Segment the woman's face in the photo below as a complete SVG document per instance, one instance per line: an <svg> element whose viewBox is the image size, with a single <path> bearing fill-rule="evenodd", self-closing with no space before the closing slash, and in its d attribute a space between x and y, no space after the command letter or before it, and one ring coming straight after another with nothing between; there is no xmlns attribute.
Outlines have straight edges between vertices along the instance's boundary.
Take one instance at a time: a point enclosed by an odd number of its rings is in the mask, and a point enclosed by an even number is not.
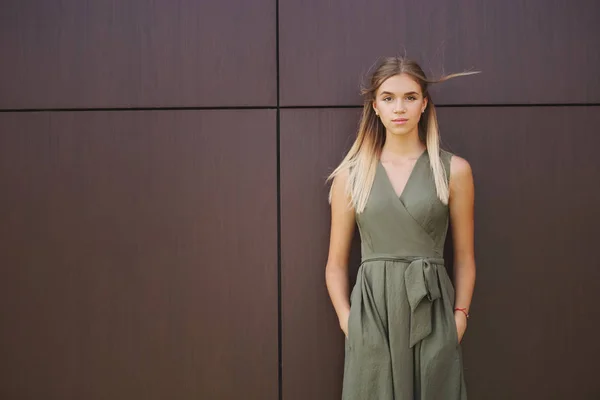
<svg viewBox="0 0 600 400"><path fill-rule="evenodd" d="M379 116L388 133L402 135L410 133L418 129L418 123L427 104L427 100L422 95L420 86L409 75L403 74L399 74L389 78L381 84L377 91L373 107L375 111Z"/></svg>

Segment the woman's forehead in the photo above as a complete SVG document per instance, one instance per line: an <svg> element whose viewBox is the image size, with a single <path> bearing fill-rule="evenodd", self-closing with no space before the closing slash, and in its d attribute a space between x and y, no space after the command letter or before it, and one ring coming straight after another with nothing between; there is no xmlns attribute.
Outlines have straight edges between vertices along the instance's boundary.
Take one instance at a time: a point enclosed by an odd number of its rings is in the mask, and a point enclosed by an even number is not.
<svg viewBox="0 0 600 400"><path fill-rule="evenodd" d="M377 91L380 93L386 92L394 94L404 94L414 92L421 93L421 89L419 85L413 78L406 74L402 74L398 75L395 75L389 78L382 83Z"/></svg>

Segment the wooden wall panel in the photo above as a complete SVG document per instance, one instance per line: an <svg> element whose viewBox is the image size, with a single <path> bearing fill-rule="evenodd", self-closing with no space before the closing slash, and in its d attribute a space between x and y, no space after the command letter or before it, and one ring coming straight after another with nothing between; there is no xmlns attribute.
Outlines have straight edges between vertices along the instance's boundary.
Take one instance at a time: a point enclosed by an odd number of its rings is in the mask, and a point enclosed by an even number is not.
<svg viewBox="0 0 600 400"><path fill-rule="evenodd" d="M467 158L473 166L476 186L476 242L478 277L469 331L465 337L465 354L470 393L473 398L498 399L591 399L600 398L600 383L594 377L594 362L600 355L597 333L600 328L600 311L594 304L594 296L600 289L600 262L589 256L597 245L600 220L600 188L597 184L600 162L598 157L600 116L599 107L508 107L504 108L447 108L440 112L442 134L451 149Z"/></svg>
<svg viewBox="0 0 600 400"><path fill-rule="evenodd" d="M357 110L322 109L318 110L283 110L281 116L281 166L280 172L281 210L281 271L283 394L283 400L326 400L340 398L344 351L343 338L334 310L330 305L325 285L325 267L329 242L330 211L327 199L329 186L325 184L326 177L340 160L341 150L351 144L349 135L354 129L359 115ZM352 258L354 267L352 275L354 280L359 258L359 249L356 245Z"/></svg>
<svg viewBox="0 0 600 400"><path fill-rule="evenodd" d="M0 354L0 399L25 399L278 399L278 380L276 148L276 116L274 110L163 111L0 113L0 210ZM233 120L245 129L232 129L222 121Z"/></svg>
<svg viewBox="0 0 600 400"><path fill-rule="evenodd" d="M470 398L500 399L595 398L600 392L600 386L594 378L593 360L600 357L600 346L595 338L600 318L593 298L600 288L600 269L590 252L598 238L600 190L594 185L600 166L596 152L600 142L593 127L600 124L597 107L526 107L470 108L443 108L439 110L443 138L447 148L470 161L474 171L476 186L476 252L478 276L469 329L464 340L465 367ZM283 365L283 399L331 399L340 395L343 354L343 337L325 288L324 271L328 248L330 215L324 179L340 160L355 135L359 111L354 109L290 110L283 111L281 122L281 202ZM355 280L358 246L355 242L351 280Z"/></svg>
<svg viewBox="0 0 600 400"><path fill-rule="evenodd" d="M274 0L196 1L192 0L120 1L68 0L64 1L4 0L0 9L0 51L2 58L0 65L0 109L153 107L226 106L272 106L276 104L276 6Z"/></svg>
<svg viewBox="0 0 600 400"><path fill-rule="evenodd" d="M359 81L379 56L405 54L421 62L427 73L457 72L469 69L482 70L482 74L449 81L433 89L434 100L441 104L492 104L573 103L600 102L600 79L596 73L600 68L600 25L596 22L600 11L600 2L589 0L573 2L568 0L495 1L463 1L459 2L391 0L345 2L341 0L322 1L318 0L297 1L280 0L280 70L281 104L286 106L327 105L361 105Z"/></svg>

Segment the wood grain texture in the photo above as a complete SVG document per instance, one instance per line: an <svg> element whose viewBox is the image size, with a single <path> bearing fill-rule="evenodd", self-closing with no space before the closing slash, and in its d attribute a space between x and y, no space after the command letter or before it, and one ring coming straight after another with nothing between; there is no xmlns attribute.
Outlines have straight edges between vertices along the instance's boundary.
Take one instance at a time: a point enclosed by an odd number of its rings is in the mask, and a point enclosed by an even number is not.
<svg viewBox="0 0 600 400"><path fill-rule="evenodd" d="M69 0L63 1L5 0L0 8L0 109L157 107L224 106L272 106L276 104L276 8L273 0L229 1L160 0L149 2L140 0L118 1Z"/></svg>
<svg viewBox="0 0 600 400"><path fill-rule="evenodd" d="M226 399L278 399L277 236L275 110L237 111L183 111L0 113L0 210L0 326L0 399ZM222 121L234 119L244 130L229 129Z"/></svg>
<svg viewBox="0 0 600 400"><path fill-rule="evenodd" d="M476 251L478 278L469 331L465 337L465 365L472 398L501 399L565 399L570 398L593 399L600 396L600 384L595 377L595 361L600 355L596 332L600 329L600 311L593 300L600 289L600 263L593 255L598 239L600 189L597 184L600 162L598 157L600 116L599 107L507 107L503 108L450 108L439 111L442 134L451 150L469 160L473 168L476 187Z"/></svg>
<svg viewBox="0 0 600 400"><path fill-rule="evenodd" d="M594 360L600 358L600 346L595 338L599 326L600 312L593 299L600 288L600 266L590 250L594 248L598 239L600 192L596 184L600 163L597 153L600 142L595 127L600 125L598 107L509 107L495 108L440 108L439 115L445 147L468 160L473 168L476 187L476 254L478 276L469 329L464 340L465 368L470 399L498 399L595 398L600 392L600 386L594 376ZM353 140L357 125L358 109L292 110L283 111L281 122L281 202L283 365L283 390L285 399L328 399L340 397L343 366L343 337L325 288L324 271L328 248L330 215L324 178L337 165ZM355 242L351 276L354 282L359 250ZM453 246L449 235L446 248ZM452 259L448 259L448 268L452 270Z"/></svg>
<svg viewBox="0 0 600 400"><path fill-rule="evenodd" d="M473 69L483 71L480 75L457 78L433 87L433 99L440 104L531 104L600 102L600 79L596 73L600 68L600 25L596 22L600 11L600 3L590 0L573 2L568 0L497 1L462 1L458 3L438 1L381 0L377 1L357 0L349 4L341 0L322 1L318 0L297 1L280 0L280 66L281 104L286 106L329 105L361 105L359 82L378 57L407 54L421 63L427 74L436 77L445 72L457 72Z"/></svg>
<svg viewBox="0 0 600 400"><path fill-rule="evenodd" d="M329 241L330 213L327 199L329 186L325 184L326 177L341 160L342 150L350 145L350 135L354 131L358 115L356 110L326 110L283 110L281 117L281 166L280 179L281 201L281 250L283 399L288 400L303 399L324 400L340 398L344 348L342 332L339 327L337 318L328 296L325 284L325 269ZM354 283L359 259L358 240L355 240L351 276Z"/></svg>

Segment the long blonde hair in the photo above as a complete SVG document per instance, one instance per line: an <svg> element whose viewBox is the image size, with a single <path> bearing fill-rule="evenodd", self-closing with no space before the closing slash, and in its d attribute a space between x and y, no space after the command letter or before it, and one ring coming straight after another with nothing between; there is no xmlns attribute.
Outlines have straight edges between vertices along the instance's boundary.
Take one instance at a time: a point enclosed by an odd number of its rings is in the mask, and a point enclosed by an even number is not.
<svg viewBox="0 0 600 400"><path fill-rule="evenodd" d="M454 77L473 74L479 72L466 72L446 75L438 79L428 79L416 61L402 57L386 57L381 60L361 90L364 100L363 110L356 140L341 163L330 175L327 180L328 182L343 171L349 171L345 191L351 197L351 202L357 213L361 213L366 205L374 179L378 160L381 154L386 138L385 127L377 117L372 106L378 89L384 81L393 76L401 74L407 74L419 84L424 98L428 99L427 107L418 124L418 132L420 140L426 145L438 197L444 204L448 204L449 194L449 188L446 176L446 171L439 154L439 131L435 107L428 91L429 84L444 81ZM329 202L331 202L333 187L329 193Z"/></svg>

